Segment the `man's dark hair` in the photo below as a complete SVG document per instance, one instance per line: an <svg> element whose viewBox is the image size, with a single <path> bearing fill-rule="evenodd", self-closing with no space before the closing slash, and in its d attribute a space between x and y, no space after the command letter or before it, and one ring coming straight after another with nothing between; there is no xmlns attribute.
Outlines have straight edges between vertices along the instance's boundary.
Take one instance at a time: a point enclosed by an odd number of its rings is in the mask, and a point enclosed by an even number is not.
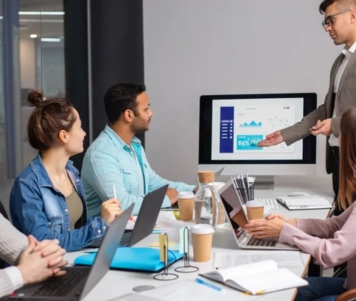
<svg viewBox="0 0 356 301"><path fill-rule="evenodd" d="M128 109L133 111L136 117L138 114L136 108L138 103L136 102L138 95L146 91L145 85L141 84L125 83L119 83L109 88L104 97L105 110L109 123L114 123L119 120L120 116Z"/></svg>
<svg viewBox="0 0 356 301"><path fill-rule="evenodd" d="M325 14L326 9L331 5L336 2L338 1L335 0L325 0L320 4L319 9L319 10L321 14Z"/></svg>

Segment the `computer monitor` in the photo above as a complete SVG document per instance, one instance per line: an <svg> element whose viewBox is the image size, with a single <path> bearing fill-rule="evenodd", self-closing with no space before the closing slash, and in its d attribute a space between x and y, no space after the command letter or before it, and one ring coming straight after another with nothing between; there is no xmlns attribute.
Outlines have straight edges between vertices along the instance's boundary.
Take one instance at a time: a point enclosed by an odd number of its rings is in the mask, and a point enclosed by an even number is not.
<svg viewBox="0 0 356 301"><path fill-rule="evenodd" d="M205 95L200 98L199 158L199 169L206 169L220 171L222 175L231 175L248 171L249 175L262 176L289 175L299 175L314 174L316 170L316 139L312 134L289 146L284 143L272 147L260 148L257 144L268 134L295 124L312 111L316 109L317 103L317 97L315 93L295 93L291 94L259 94L237 95Z"/></svg>

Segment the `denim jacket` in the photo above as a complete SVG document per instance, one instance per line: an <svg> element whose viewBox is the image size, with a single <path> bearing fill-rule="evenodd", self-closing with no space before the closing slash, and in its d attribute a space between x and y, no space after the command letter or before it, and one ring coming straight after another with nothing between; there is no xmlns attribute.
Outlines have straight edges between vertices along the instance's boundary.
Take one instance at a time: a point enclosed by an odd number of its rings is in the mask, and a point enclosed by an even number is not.
<svg viewBox="0 0 356 301"><path fill-rule="evenodd" d="M87 208L83 186L79 177L79 172L73 165L72 161L68 161L66 168L70 179L83 204L83 214L81 218L75 225L75 229L71 230L70 225L70 220L65 196L58 190L54 186L44 166L40 155L38 154L16 179L10 195L10 213L14 226L20 231L27 235L31 234L41 241L45 239L58 239L61 247L69 251L75 251L83 248L89 245L95 240L105 234L107 227L106 222L100 217L87 217Z"/></svg>

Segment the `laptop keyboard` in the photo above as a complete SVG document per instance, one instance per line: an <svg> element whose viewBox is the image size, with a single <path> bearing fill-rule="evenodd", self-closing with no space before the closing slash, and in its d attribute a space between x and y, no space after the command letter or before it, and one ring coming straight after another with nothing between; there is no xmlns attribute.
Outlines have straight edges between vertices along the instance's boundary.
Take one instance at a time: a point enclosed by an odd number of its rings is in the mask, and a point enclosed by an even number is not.
<svg viewBox="0 0 356 301"><path fill-rule="evenodd" d="M128 246L128 244L129 244L132 233L131 231L129 232L125 232L123 235L119 245L123 247Z"/></svg>
<svg viewBox="0 0 356 301"><path fill-rule="evenodd" d="M89 275L90 268L81 268L71 267L67 269L66 268L62 269L66 271L65 276L61 277L53 277L46 281L44 283L32 296L58 296L56 297L66 296L81 280Z"/></svg>
<svg viewBox="0 0 356 301"><path fill-rule="evenodd" d="M253 237L251 237L248 242L247 245L250 246L257 246L266 247L264 246L273 247L277 245L278 240L273 238L260 239Z"/></svg>
<svg viewBox="0 0 356 301"><path fill-rule="evenodd" d="M255 199L263 202L265 206L268 206L272 208L273 209L280 209L280 207L278 201L275 199L266 199L262 198L264 199Z"/></svg>

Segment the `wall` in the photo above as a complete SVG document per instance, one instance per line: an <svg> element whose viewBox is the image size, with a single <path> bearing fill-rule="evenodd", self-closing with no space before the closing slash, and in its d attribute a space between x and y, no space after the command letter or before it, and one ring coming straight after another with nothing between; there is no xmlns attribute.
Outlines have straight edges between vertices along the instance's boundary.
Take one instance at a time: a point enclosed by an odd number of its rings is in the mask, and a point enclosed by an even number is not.
<svg viewBox="0 0 356 301"><path fill-rule="evenodd" d="M144 23L145 79L154 115L150 129L147 133L146 151L151 165L162 176L175 180L182 180L195 183L198 164L198 136L199 96L206 94L317 92L319 105L323 102L328 86L330 67L342 48L334 46L332 41L320 25L324 17L318 13L319 0L292 0L256 1L228 0L221 1L211 0L156 0L144 2ZM317 175L324 175L325 137L319 137L317 144Z"/></svg>

